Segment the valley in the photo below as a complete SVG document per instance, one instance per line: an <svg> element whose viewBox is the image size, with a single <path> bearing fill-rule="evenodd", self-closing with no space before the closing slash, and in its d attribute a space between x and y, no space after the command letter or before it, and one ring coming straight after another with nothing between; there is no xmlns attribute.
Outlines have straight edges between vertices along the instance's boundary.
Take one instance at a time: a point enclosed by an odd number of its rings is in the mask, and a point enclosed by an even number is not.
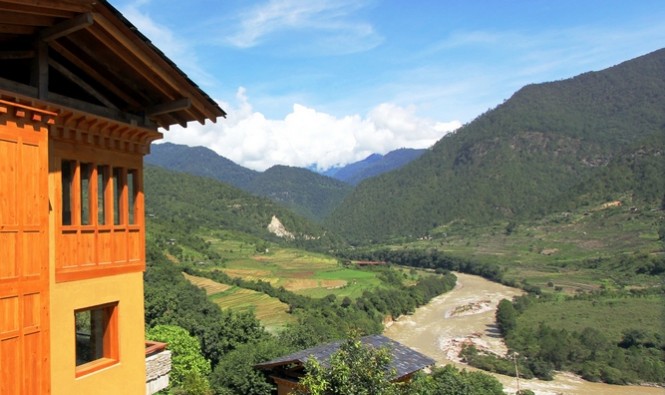
<svg viewBox="0 0 665 395"><path fill-rule="evenodd" d="M146 275L146 324L178 324L200 339L203 354L215 368L211 378L219 393L267 393L266 380L252 369L255 363L357 333L384 333L446 364L495 372L509 393L518 390L513 375L517 365L523 385L539 394L661 393L665 375L665 304L663 286L665 271L665 154L663 100L665 49L601 71L550 83L526 86L505 102L441 140L407 164L350 186L303 169L276 166L260 174L243 170L207 150L168 145L161 160L173 171L148 165L145 172L148 264ZM218 182L227 170L242 189ZM248 376L256 392L240 389L248 383L227 381ZM277 219L283 228L279 234L268 229ZM177 284L178 295L167 284ZM662 387L634 386L640 383Z"/></svg>
<svg viewBox="0 0 665 395"><path fill-rule="evenodd" d="M451 291L434 299L411 315L401 317L385 329L384 334L435 359L441 365L452 363L463 369L475 369L467 364L463 363L458 355L463 344L471 343L482 349L504 355L508 351L499 334L494 317L499 300L520 295L524 291L492 282L478 276L456 273L458 280L456 287ZM537 395L555 395L559 394L580 395L619 395L624 394L647 395L663 394L664 389L641 386L620 386L588 382L576 376L564 373L557 373L553 381L520 378L520 389L530 389ZM495 376L504 384L504 390L511 394L518 390L516 378L496 374Z"/></svg>

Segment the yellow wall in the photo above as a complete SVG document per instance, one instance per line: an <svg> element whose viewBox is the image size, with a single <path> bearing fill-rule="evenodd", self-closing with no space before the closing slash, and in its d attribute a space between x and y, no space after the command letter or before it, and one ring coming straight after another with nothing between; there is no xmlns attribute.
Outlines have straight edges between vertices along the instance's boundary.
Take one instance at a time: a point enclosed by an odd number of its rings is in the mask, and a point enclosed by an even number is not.
<svg viewBox="0 0 665 395"><path fill-rule="evenodd" d="M52 279L51 288L51 382L53 395L89 394L102 395L106 394L113 395L121 394L130 395L145 393L144 299L142 273L129 273L86 280L56 283ZM75 331L74 310L118 301L118 324L119 362L114 365L78 378L75 377Z"/></svg>
<svg viewBox="0 0 665 395"><path fill-rule="evenodd" d="M61 191L60 186L60 175L57 164L58 158L54 153L54 144L49 140L49 202L51 207L49 219L50 338L51 344L50 353L51 395L119 395L132 395L145 394L146 386L143 273L139 270L112 275L101 275L90 278L56 282L57 259L61 256L56 250L59 227L59 219L62 214L59 205ZM112 365L76 378L75 310L102 305L117 302L117 315L118 361ZM125 248L122 246L112 245L105 248ZM143 213L137 213L142 220ZM80 152L86 152L84 146Z"/></svg>

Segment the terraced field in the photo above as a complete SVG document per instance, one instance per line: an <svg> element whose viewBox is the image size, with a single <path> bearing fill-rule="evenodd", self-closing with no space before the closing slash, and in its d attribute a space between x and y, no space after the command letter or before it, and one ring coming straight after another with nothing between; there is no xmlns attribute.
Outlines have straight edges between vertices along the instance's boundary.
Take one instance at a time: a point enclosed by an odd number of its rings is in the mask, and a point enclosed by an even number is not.
<svg viewBox="0 0 665 395"><path fill-rule="evenodd" d="M211 296L211 299L222 308L229 308L238 311L246 311L253 310L256 317L267 329L272 332L278 331L289 323L296 321L295 317L288 313L288 306L277 299L262 293L237 287L234 287L223 293Z"/></svg>
<svg viewBox="0 0 665 395"><path fill-rule="evenodd" d="M203 277L193 276L183 272L184 277L193 284L205 290L210 299L223 309L231 309L238 312L253 311L255 315L269 331L276 331L291 322L295 322L295 318L287 312L288 306L277 299L256 291L219 283Z"/></svg>
<svg viewBox="0 0 665 395"><path fill-rule="evenodd" d="M339 297L349 297L354 298L362 294L363 290L380 286L381 282L373 272L342 267L337 260L329 256L301 250L270 245L261 252L257 252L257 246L248 242L210 236L206 239L217 252L224 257L223 265L210 265L207 270L221 270L230 276L253 281L261 280L267 282L276 287L283 287L290 291L313 297L323 297L329 294L333 294Z"/></svg>

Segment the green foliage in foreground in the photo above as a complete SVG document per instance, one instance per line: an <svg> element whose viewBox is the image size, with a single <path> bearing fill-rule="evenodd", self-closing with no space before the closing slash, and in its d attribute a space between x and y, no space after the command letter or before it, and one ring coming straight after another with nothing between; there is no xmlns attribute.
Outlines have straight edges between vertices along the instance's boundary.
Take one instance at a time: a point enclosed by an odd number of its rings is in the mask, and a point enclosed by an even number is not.
<svg viewBox="0 0 665 395"><path fill-rule="evenodd" d="M208 395L212 393L208 379L211 372L210 362L202 356L198 339L192 336L183 328L172 325L157 325L146 331L146 337L150 340L168 343L168 348L171 352L172 369L169 376L169 389L172 394L203 395Z"/></svg>
<svg viewBox="0 0 665 395"><path fill-rule="evenodd" d="M503 395L503 386L497 379L485 373L461 371L451 365L433 369L431 374L417 373L410 382L391 382L394 373L389 370L391 355L389 349L375 349L364 345L358 340L351 338L342 343L339 350L331 356L329 366L325 367L311 358L306 364L307 373L301 381L302 387L297 394L324 395L405 395L409 394L428 395L448 394L453 395Z"/></svg>
<svg viewBox="0 0 665 395"><path fill-rule="evenodd" d="M305 365L307 373L300 381L303 387L297 394L304 395L308 394L315 395L393 395L404 393L399 383L390 382L394 373L388 369L391 361L391 355L389 349L376 349L365 346L357 339L348 339L341 344L339 350L330 357L329 366L325 367L317 360L310 358Z"/></svg>

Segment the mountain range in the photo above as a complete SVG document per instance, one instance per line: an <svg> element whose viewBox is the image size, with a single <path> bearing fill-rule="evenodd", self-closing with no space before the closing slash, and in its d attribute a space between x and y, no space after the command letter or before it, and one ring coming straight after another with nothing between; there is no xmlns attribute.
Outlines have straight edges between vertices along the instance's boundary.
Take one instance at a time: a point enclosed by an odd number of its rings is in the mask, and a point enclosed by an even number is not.
<svg viewBox="0 0 665 395"><path fill-rule="evenodd" d="M525 86L503 103L438 141L432 148L423 151L400 150L382 157L375 155L341 169L332 169L327 176L299 168L276 166L262 173L246 169L202 147L193 148L168 144L155 145L146 162L223 181L256 195L267 197L304 217L322 222L326 229L355 243L379 242L395 238L421 237L452 223L485 224L533 219L552 213L582 208L605 202L619 201L639 210L665 206L665 48L600 71L590 72L565 80ZM374 171L388 157L409 157L388 171Z"/></svg>
<svg viewBox="0 0 665 395"><path fill-rule="evenodd" d="M303 216L319 222L336 208L358 183L366 179L398 168L422 155L426 150L410 149L399 149L384 155L374 154L362 161L329 170L322 174L302 168L278 165L272 167L263 172L254 171L243 167L205 147L192 147L171 143L153 144L150 154L145 158L146 163L172 170L214 179L225 183L255 195L266 197L286 207Z"/></svg>

